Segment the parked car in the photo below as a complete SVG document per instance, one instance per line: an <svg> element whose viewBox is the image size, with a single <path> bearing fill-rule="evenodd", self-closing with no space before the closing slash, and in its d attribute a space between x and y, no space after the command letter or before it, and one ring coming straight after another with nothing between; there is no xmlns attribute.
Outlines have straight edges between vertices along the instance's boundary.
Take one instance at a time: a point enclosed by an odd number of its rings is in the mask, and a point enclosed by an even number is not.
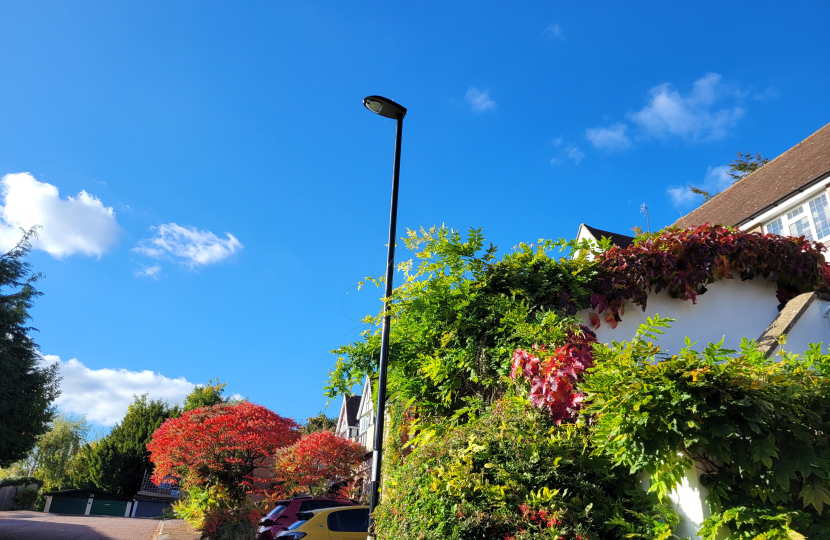
<svg viewBox="0 0 830 540"><path fill-rule="evenodd" d="M277 535L276 540L366 540L368 534L369 516L369 506L352 506L350 507L338 507L298 513L298 520L290 526L288 531L283 531Z"/></svg>
<svg viewBox="0 0 830 540"><path fill-rule="evenodd" d="M340 500L329 498L296 497L291 499L277 501L276 506L260 519L256 540L272 540L281 532L297 521L297 513L333 507L352 506L356 504L347 500Z"/></svg>

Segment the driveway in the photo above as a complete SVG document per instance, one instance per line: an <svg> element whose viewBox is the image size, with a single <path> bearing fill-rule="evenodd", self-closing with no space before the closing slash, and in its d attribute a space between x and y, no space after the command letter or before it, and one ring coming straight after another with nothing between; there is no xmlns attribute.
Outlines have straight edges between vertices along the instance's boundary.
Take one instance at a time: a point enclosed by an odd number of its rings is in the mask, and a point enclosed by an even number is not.
<svg viewBox="0 0 830 540"><path fill-rule="evenodd" d="M160 524L160 520L150 519L97 516L84 516L49 514L26 511L1 511L0 516L0 540L151 540L156 529Z"/></svg>

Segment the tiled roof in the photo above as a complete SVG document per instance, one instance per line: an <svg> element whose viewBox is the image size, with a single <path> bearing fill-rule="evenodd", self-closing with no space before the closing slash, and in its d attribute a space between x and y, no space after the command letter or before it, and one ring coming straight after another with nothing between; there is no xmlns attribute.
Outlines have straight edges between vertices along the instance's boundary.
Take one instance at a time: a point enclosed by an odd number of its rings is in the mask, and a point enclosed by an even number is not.
<svg viewBox="0 0 830 540"><path fill-rule="evenodd" d="M583 224L586 228L596 240L600 240L603 236L609 238L613 244L622 248L628 247L633 241L634 237L602 230Z"/></svg>
<svg viewBox="0 0 830 540"><path fill-rule="evenodd" d="M830 172L830 124L827 124L800 143L731 186L673 224L682 228L696 226L708 223L735 226L744 223L764 211L794 195L811 184L827 177Z"/></svg>
<svg viewBox="0 0 830 540"><path fill-rule="evenodd" d="M358 413L361 400L361 396L357 395L358 396L351 396L347 398L346 405L346 416L348 426L354 426L358 425Z"/></svg>

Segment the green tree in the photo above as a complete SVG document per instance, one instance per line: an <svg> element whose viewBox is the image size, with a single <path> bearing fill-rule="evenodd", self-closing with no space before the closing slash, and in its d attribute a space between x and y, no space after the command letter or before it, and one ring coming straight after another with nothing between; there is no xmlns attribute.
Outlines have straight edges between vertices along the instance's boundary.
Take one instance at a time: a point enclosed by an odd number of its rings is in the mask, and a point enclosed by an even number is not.
<svg viewBox="0 0 830 540"><path fill-rule="evenodd" d="M301 434L305 435L318 432L327 431L333 432L337 425L337 419L327 417L321 410L317 415L308 418L305 424L300 429Z"/></svg>
<svg viewBox="0 0 830 540"><path fill-rule="evenodd" d="M230 399L224 396L226 383L219 383L218 377L216 380L210 380L203 386L196 386L190 394L185 398L183 408L184 412L190 411L200 407L211 406L228 402Z"/></svg>
<svg viewBox="0 0 830 540"><path fill-rule="evenodd" d="M33 328L26 326L36 297L41 294L35 288L35 284L43 275L33 272L30 264L25 260L31 249L30 240L36 236L36 228L31 228L14 248L0 257L0 343L0 427L0 467L6 467L25 458L36 444L40 436L47 432L55 416L54 401L60 394L57 365L43 366L35 343L30 336Z"/></svg>
<svg viewBox="0 0 830 540"><path fill-rule="evenodd" d="M69 473L70 464L86 441L86 437L90 430L90 426L85 417L62 413L56 417L52 424L52 428L38 439L36 446L22 464L28 475L41 479L46 490L62 489L70 484Z"/></svg>
<svg viewBox="0 0 830 540"><path fill-rule="evenodd" d="M755 157L750 153L742 154L739 150L737 159L730 163L730 169L728 173L733 180L733 184L764 165L771 160L764 158L759 152ZM718 194L692 186L687 187L694 194L702 195L706 201L710 200Z"/></svg>
<svg viewBox="0 0 830 540"><path fill-rule="evenodd" d="M122 421L116 425L108 435L93 443L87 445L80 451L72 468L71 476L76 487L96 486L101 489L127 496L134 495L139 489L145 471L152 472L153 468L146 446L155 431L166 419L180 415L179 406L170 407L164 400L148 400L146 394L135 398Z"/></svg>

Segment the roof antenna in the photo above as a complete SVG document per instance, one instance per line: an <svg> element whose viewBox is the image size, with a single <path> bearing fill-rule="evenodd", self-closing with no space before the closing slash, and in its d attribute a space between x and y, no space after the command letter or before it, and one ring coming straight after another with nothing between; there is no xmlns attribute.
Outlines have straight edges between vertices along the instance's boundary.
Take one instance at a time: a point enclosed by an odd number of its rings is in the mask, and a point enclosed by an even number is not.
<svg viewBox="0 0 830 540"><path fill-rule="evenodd" d="M647 221L647 228L649 235L650 233L650 224L648 211L648 207L647 207L645 202L641 205L640 209L640 213L645 213L645 214Z"/></svg>

